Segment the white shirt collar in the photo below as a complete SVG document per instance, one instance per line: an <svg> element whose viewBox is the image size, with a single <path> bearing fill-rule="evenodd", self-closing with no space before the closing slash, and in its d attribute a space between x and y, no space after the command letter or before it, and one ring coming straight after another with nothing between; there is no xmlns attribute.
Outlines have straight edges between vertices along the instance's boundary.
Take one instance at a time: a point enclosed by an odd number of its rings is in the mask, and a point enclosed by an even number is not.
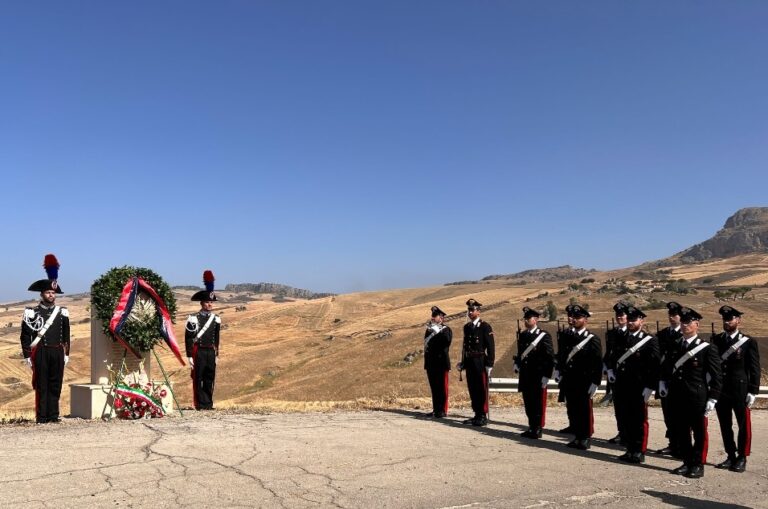
<svg viewBox="0 0 768 509"><path fill-rule="evenodd" d="M690 345L697 340L698 336L699 335L696 335L691 338L683 340L686 342L686 345Z"/></svg>
<svg viewBox="0 0 768 509"><path fill-rule="evenodd" d="M733 339L737 337L740 332L738 328L734 333L730 334L730 338Z"/></svg>
<svg viewBox="0 0 768 509"><path fill-rule="evenodd" d="M476 327L477 327L480 321L480 317L478 317L472 321L473 325Z"/></svg>
<svg viewBox="0 0 768 509"><path fill-rule="evenodd" d="M586 327L585 327L581 329L576 331L576 333L580 336L584 335L584 334L587 329Z"/></svg>

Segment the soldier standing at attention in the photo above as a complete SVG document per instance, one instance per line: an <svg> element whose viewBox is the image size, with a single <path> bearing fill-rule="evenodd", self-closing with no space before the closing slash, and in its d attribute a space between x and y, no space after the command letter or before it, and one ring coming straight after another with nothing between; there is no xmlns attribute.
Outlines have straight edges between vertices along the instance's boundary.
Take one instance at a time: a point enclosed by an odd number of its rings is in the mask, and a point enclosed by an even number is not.
<svg viewBox="0 0 768 509"><path fill-rule="evenodd" d="M451 368L449 353L452 337L452 330L444 324L445 313L437 306L431 306L431 320L425 332L424 343L424 367L426 371L431 391L433 411L426 415L438 419L446 416L448 409L449 372Z"/></svg>
<svg viewBox="0 0 768 509"><path fill-rule="evenodd" d="M559 353L565 349L564 345L569 344L571 340L571 336L576 332L573 326L573 305L569 304L565 308L568 326L558 330L557 337L557 352L555 359L555 367L553 377L559 388L558 395L558 402L561 403L565 402L565 393L561 381L559 361ZM559 430L559 433L568 434L572 433L570 425Z"/></svg>
<svg viewBox="0 0 768 509"><path fill-rule="evenodd" d="M718 310L722 317L724 331L712 339L720 357L723 379L723 387L716 408L725 450L727 454L727 459L715 467L740 473L746 470L747 457L750 453L752 436L751 429L751 408L754 403L759 390L760 378L760 363L757 342L740 331L742 313L731 306L723 306ZM738 428L738 443L734 442L734 435L732 427L732 419L735 414Z"/></svg>
<svg viewBox="0 0 768 509"><path fill-rule="evenodd" d="M468 308L468 317L470 321L464 326L464 335L462 361L459 365L459 370L466 369L467 383L468 389L474 413L474 417L463 422L475 426L486 426L488 422L488 383L495 359L495 347L494 334L491 326L480 318L482 304L473 299L469 299L466 303Z"/></svg>
<svg viewBox="0 0 768 509"><path fill-rule="evenodd" d="M213 410L213 395L216 371L216 366L219 354L221 320L219 316L212 312L214 303L217 299L214 290L214 275L209 269L204 272L203 278L206 289L197 292L191 297L191 301L199 301L201 306L200 312L189 316L186 323L185 340L186 352L192 371L194 406L196 410Z"/></svg>
<svg viewBox="0 0 768 509"><path fill-rule="evenodd" d="M621 301L612 306L615 313L615 319L616 325L613 329L606 331L606 350L603 359L603 363L604 373L607 374L608 366L608 361L612 356L615 345L623 340L623 338L627 333L627 305ZM622 442L622 436L620 427L618 425L618 410L615 405L615 396L613 392L614 384L610 377L608 377L606 387L606 394L599 404L606 405L612 402L614 403L614 412L616 419L618 432L616 436L610 439L608 442L614 444Z"/></svg>
<svg viewBox="0 0 768 509"><path fill-rule="evenodd" d="M614 382L614 402L618 423L622 439L628 451L618 458L627 463L644 463L648 437L648 417L647 410L648 402L658 382L660 366L660 357L658 341L655 337L643 331L645 314L640 309L630 306L625 309L628 325L628 333L616 339L611 357L608 361L608 379Z"/></svg>
<svg viewBox="0 0 768 509"><path fill-rule="evenodd" d="M600 339L589 331L586 327L590 313L580 305L573 305L572 309L574 332L567 337L568 341L563 343L563 347L558 353L558 361L561 389L565 393L566 405L569 422L568 428L575 437L568 445L568 447L584 450L589 449L591 437L594 431L593 427L592 398L600 384L602 377L602 349Z"/></svg>
<svg viewBox="0 0 768 509"><path fill-rule="evenodd" d="M48 278L36 281L27 290L40 293L41 301L35 308L25 308L22 320L20 341L26 364L32 369L32 384L35 391L35 410L37 423L59 422L59 401L63 382L64 368L69 361L70 341L70 329L69 314L67 308L55 305L56 295L64 293L58 285L58 270L60 265L54 255L49 254L44 257L44 265Z"/></svg>
<svg viewBox="0 0 768 509"><path fill-rule="evenodd" d="M677 343L681 340L682 336L679 311L682 306L676 302L668 302L666 306L668 310L668 314L669 326L659 331L658 336L662 367L666 362L666 360L670 357L672 349L676 348ZM677 446L673 432L674 427L673 418L673 413L670 407L668 398L662 398L657 390L655 397L656 399L660 399L664 421L666 429L665 436L668 440L668 445L665 447L656 451L659 454L670 455L677 458L682 459L679 448Z"/></svg>
<svg viewBox="0 0 768 509"><path fill-rule="evenodd" d="M673 414L673 435L685 463L671 472L691 478L699 478L703 476L707 453L708 435L708 417L714 409L720 394L722 381L719 355L716 348L698 337L700 314L692 309L683 306L679 311L683 338L670 350L670 354L662 367L662 379L659 383L660 396L669 398L670 408ZM691 432L693 436L693 445L691 441Z"/></svg>
<svg viewBox="0 0 768 509"><path fill-rule="evenodd" d="M538 328L539 312L528 307L523 307L525 329L519 334L518 343L518 353L514 358L515 365L513 370L520 373L518 391L523 393L523 399L529 427L521 436L534 439L541 438L545 420L547 400L547 386L554 367L554 351L551 336L545 331Z"/></svg>

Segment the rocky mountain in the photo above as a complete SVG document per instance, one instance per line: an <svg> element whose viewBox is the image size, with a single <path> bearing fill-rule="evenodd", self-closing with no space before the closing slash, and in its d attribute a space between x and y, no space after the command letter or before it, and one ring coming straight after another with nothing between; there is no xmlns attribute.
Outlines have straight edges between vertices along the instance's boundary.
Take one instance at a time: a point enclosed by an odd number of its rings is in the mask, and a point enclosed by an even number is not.
<svg viewBox="0 0 768 509"><path fill-rule="evenodd" d="M711 238L674 255L667 260L673 263L695 263L717 258L724 258L753 253L768 253L768 207L751 207L739 210L727 219L723 227Z"/></svg>
<svg viewBox="0 0 768 509"><path fill-rule="evenodd" d="M446 284L451 285L478 283L493 281L508 281L512 283L522 285L532 283L563 281L574 279L583 278L595 272L595 269L574 268L569 265L565 265L557 267L536 269L531 269L511 274L491 275L485 277L478 281L462 281Z"/></svg>
<svg viewBox="0 0 768 509"><path fill-rule="evenodd" d="M242 293L265 294L271 294L285 298L316 299L336 295L331 293L319 293L308 290L296 288L281 284L260 282L262 283L249 283L227 284L224 290L229 292Z"/></svg>

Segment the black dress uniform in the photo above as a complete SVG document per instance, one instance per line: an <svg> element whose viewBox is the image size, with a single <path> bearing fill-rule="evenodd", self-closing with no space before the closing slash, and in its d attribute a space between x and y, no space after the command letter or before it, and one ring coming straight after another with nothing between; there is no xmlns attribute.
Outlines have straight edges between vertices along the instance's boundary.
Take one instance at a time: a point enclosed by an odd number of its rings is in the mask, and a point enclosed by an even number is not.
<svg viewBox="0 0 768 509"><path fill-rule="evenodd" d="M487 422L487 416L489 407L488 394L488 374L486 368L492 368L495 361L495 344L494 335L491 325L477 317L474 321L465 324L463 329L464 335L462 355L462 367L466 372L467 384L472 406L474 417L466 422L476 426L485 426ZM471 298L467 302L468 310L479 309L483 305Z"/></svg>
<svg viewBox="0 0 768 509"><path fill-rule="evenodd" d="M746 469L746 457L750 455L752 434L750 409L746 402L748 393L755 396L759 393L760 375L760 363L757 342L737 329L734 333L723 332L715 336L712 340L720 356L723 380L723 386L716 408L725 450L728 456L726 461L717 466L721 468L728 468L733 471L742 472ZM739 317L743 314L730 306L723 306L719 311L725 321L729 321L734 317ZM734 414L738 428L738 442L734 441L732 422Z"/></svg>
<svg viewBox="0 0 768 509"><path fill-rule="evenodd" d="M676 443L673 433L674 425L673 420L673 413L670 407L669 399L660 397L657 390L654 398L661 400L662 413L666 429L665 436L668 441L668 446L658 451L659 453L672 455L681 458L679 448ZM673 350L682 338L679 324L677 327L668 326L660 331L657 336L661 358L661 364L664 365L667 359L671 357ZM673 302L667 303L668 313L670 316L679 315L680 304Z"/></svg>
<svg viewBox="0 0 768 509"><path fill-rule="evenodd" d="M544 378L549 379L552 375L555 362L555 357L551 335L537 327L520 332L518 339L518 352L514 359L515 364L519 370L519 378L518 391L522 393L529 429L522 435L529 438L540 438L545 424L547 397L547 386L542 387ZM538 312L524 306L523 311L526 319L532 316L539 316Z"/></svg>
<svg viewBox="0 0 768 509"><path fill-rule="evenodd" d="M617 326L606 331L605 346L603 361L604 366L607 371L608 361L612 355L613 349L622 336L626 334L627 329L626 325L622 326ZM621 301L612 306L617 318L621 316L626 315L627 305ZM604 399L605 402L609 402L612 400L613 388L613 383L609 381L606 384L606 395Z"/></svg>
<svg viewBox="0 0 768 509"><path fill-rule="evenodd" d="M565 395L570 433L574 434L575 440L568 444L571 448L588 449L590 445L590 438L594 431L594 426L592 408L592 396L589 392L592 384L599 387L602 377L602 348L600 339L586 328L563 336L563 343L558 353L558 363L561 379L560 386ZM588 312L580 306L574 304L573 311L575 317L589 316Z"/></svg>
<svg viewBox="0 0 768 509"><path fill-rule="evenodd" d="M213 409L213 394L215 382L217 358L219 354L221 319L216 313L202 311L188 317L185 334L186 356L193 359L192 365L193 395L195 408L199 410L208 410ZM204 279L207 289L194 294L191 300L200 302L211 301L218 301L213 290L213 275L207 270L204 275Z"/></svg>
<svg viewBox="0 0 768 509"><path fill-rule="evenodd" d="M67 308L53 305L47 305L42 302L33 308L26 308L22 320L20 340L24 358L31 362L33 372L32 383L35 390L35 403L36 423L59 422L59 401L63 383L64 369L70 350L70 322ZM63 293L57 282L58 263L53 255L46 255L45 266L50 279L38 280L29 287L29 291L42 292L52 290L59 294Z"/></svg>
<svg viewBox="0 0 768 509"><path fill-rule="evenodd" d="M448 398L449 374L451 367L449 351L452 340L452 330L447 326L435 323L431 323L426 329L424 338L425 342L424 349L424 367L426 371L431 391L433 408L431 415L436 418L443 418L448 413ZM444 317L445 313L436 306L431 308L433 318L439 315Z"/></svg>
<svg viewBox="0 0 768 509"><path fill-rule="evenodd" d="M651 393L658 384L660 371L660 357L658 339L640 329L635 332L625 334L617 339L608 362L609 373L615 378L614 387L614 402L617 420L622 440L627 449L627 453L618 459L631 463L640 463L644 461L644 455L646 451L649 432L646 396L650 398ZM642 311L634 307L628 307L627 312L628 319L632 321L646 316Z"/></svg>
<svg viewBox="0 0 768 509"><path fill-rule="evenodd" d="M670 354L662 367L662 379L667 387L670 407L672 414L674 440L680 449L684 464L672 472L689 477L702 477L708 450L708 418L705 414L708 400L717 401L720 395L722 383L720 360L716 347L703 341L697 335L687 341L684 337L670 350ZM679 311L683 323L701 319L701 315L689 308L684 307ZM691 433L693 433L693 445L691 441Z"/></svg>

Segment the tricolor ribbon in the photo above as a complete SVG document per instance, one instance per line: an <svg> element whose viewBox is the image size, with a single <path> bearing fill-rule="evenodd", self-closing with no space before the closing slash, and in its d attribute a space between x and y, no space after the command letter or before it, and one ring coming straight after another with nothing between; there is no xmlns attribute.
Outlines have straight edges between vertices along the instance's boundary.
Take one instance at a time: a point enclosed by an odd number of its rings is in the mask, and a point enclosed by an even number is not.
<svg viewBox="0 0 768 509"><path fill-rule="evenodd" d="M139 353L121 337L120 333L128 318L134 305L139 288L148 293L155 303L161 316L161 322L160 333L163 338L181 364L185 364L175 337L169 312L164 301L157 293L154 288L141 278L133 277L124 286L117 306L110 321L109 329L115 338L127 349L133 353L136 357L141 358Z"/></svg>
<svg viewBox="0 0 768 509"><path fill-rule="evenodd" d="M133 388L123 384L118 384L115 388L116 396L136 400L139 404L146 403L146 411L153 413L159 413L160 415L164 415L164 413L161 402L155 399L139 389Z"/></svg>

